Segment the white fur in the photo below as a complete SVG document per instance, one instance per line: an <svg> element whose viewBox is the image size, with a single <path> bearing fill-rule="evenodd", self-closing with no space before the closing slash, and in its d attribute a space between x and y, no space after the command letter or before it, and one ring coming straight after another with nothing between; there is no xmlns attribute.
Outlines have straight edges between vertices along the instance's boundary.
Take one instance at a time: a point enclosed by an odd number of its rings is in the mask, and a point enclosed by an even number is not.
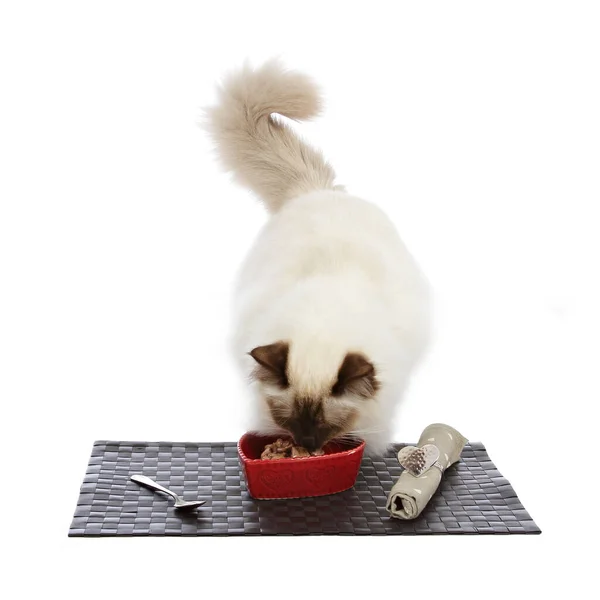
<svg viewBox="0 0 600 600"><path fill-rule="evenodd" d="M277 110L277 102L269 102L268 90L280 90L291 76L276 63L267 64L266 71L245 69L232 77L222 91L222 103L212 111L211 130L226 166L264 197L272 215L253 246L241 270L235 296L235 332L232 347L241 370L247 377L256 365L247 353L255 347L281 341L290 342L288 369L291 388L308 394L330 387L347 352L362 352L375 366L380 388L375 399L345 399L358 407L360 416L354 431L366 440L371 452L382 452L390 441L394 411L408 383L410 374L425 350L429 328L429 297L427 284L387 216L373 204L338 190L333 184L333 173L317 152L309 148L287 128L274 127L269 111ZM250 429L267 431L274 427L263 398L267 393L277 394L277 390L268 390L259 382L253 382L254 407ZM291 90L302 98L317 95L309 80L294 75L296 84ZM266 156L275 157L273 164L248 160L252 153L261 151L266 140L270 147ZM289 94L284 98L289 113L295 99ZM253 114L250 108L265 105L271 108ZM250 95L235 95L232 90L251 90ZM268 187L260 184L262 176L269 178ZM227 122L225 107L234 114ZM255 139L257 129L262 132L257 143Z"/></svg>

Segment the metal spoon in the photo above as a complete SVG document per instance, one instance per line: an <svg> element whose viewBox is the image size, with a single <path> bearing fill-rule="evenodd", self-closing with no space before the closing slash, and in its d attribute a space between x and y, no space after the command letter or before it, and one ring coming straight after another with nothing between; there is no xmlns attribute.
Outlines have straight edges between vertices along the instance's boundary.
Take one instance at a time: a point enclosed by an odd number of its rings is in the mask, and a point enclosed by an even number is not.
<svg viewBox="0 0 600 600"><path fill-rule="evenodd" d="M162 492L170 496L175 499L174 509L191 509L196 508L206 503L206 501L185 501L170 490L162 486L146 476L140 475L134 475L129 478L136 482L156 491Z"/></svg>

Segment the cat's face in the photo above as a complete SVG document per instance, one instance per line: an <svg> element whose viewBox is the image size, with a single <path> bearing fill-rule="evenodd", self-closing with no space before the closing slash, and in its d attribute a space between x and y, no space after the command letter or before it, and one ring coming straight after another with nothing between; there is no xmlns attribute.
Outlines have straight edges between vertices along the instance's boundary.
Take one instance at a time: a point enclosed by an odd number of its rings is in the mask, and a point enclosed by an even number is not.
<svg viewBox="0 0 600 600"><path fill-rule="evenodd" d="M283 341L268 345L255 348L249 353L257 363L253 375L260 385L262 400L266 405L270 419L276 427L290 433L296 443L311 451L319 449L329 440L346 435L353 431L365 403L373 402L379 386L373 364L364 355L348 352L335 373L331 373L331 380L319 386L311 386L311 391L307 392L306 382L298 380L298 375L291 372L288 362L289 352L289 344Z"/></svg>

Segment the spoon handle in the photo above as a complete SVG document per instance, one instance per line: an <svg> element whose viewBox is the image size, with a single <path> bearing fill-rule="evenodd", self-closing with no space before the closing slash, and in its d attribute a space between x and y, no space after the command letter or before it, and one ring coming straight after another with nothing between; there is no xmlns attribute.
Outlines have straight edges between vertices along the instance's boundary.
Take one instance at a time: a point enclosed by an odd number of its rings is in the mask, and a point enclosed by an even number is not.
<svg viewBox="0 0 600 600"><path fill-rule="evenodd" d="M159 491L167 494L176 500L178 500L178 496L173 492L157 483L151 479L143 475L134 475L129 478L134 481L150 488L156 491Z"/></svg>

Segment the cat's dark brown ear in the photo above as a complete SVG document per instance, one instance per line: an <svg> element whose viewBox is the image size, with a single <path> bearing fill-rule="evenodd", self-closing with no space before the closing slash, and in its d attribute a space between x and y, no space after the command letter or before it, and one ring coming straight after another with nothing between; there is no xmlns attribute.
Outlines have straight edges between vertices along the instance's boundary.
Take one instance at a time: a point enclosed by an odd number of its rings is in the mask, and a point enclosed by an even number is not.
<svg viewBox="0 0 600 600"><path fill-rule="evenodd" d="M372 363L361 354L355 353L348 353L345 358L339 370L337 380L332 389L332 395L336 396L340 396L344 394L352 394L360 396L364 398L370 398L374 396L379 386L376 376L375 368Z"/></svg>
<svg viewBox="0 0 600 600"><path fill-rule="evenodd" d="M276 343L255 348L249 353L258 365L253 375L261 381L274 384L285 389L289 384L287 374L287 364L289 349L288 343L284 342L276 342Z"/></svg>

